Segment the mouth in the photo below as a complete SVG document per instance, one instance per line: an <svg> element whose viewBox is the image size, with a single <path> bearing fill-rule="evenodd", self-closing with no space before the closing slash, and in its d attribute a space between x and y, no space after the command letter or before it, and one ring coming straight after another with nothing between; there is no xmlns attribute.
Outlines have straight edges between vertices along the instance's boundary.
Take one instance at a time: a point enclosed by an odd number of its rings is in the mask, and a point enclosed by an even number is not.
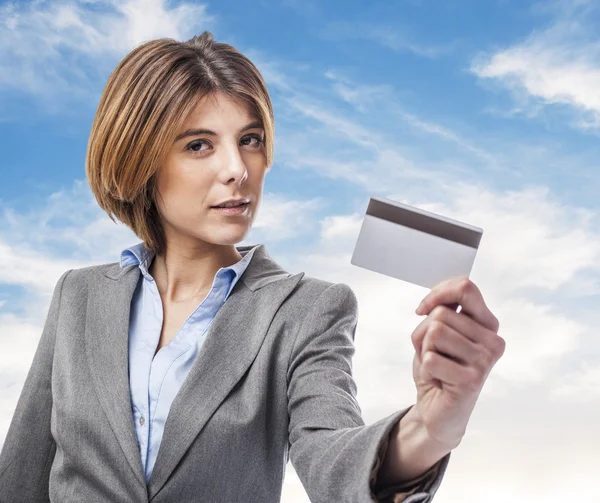
<svg viewBox="0 0 600 503"><path fill-rule="evenodd" d="M243 203L243 204L230 207L226 207L212 206L211 208L223 214L228 215L241 215L246 213L248 206L249 208L249 203Z"/></svg>
<svg viewBox="0 0 600 503"><path fill-rule="evenodd" d="M240 204L236 204L232 206L227 206L229 207L233 207L242 206L247 204L249 203L242 203ZM222 208L226 206L222 205L220 206L211 206L211 208Z"/></svg>

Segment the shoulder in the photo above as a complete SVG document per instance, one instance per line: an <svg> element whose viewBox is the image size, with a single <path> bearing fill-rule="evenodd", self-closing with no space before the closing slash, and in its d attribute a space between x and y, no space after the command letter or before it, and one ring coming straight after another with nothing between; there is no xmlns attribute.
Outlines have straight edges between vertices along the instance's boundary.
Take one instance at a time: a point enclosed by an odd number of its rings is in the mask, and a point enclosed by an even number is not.
<svg viewBox="0 0 600 503"><path fill-rule="evenodd" d="M286 319L286 324L291 332L295 333L293 340L291 358L307 348L313 348L313 352L318 345L326 352L333 347L350 347L353 343L355 328L358 322L358 304L356 296L350 286L342 282L333 282L310 276L304 276L298 284L282 314Z"/></svg>
<svg viewBox="0 0 600 503"><path fill-rule="evenodd" d="M64 272L59 279L58 284L63 283L63 289L70 288L74 288L78 289L100 279L111 277L118 275L125 270L120 268L120 264L117 262L113 262L70 269Z"/></svg>
<svg viewBox="0 0 600 503"><path fill-rule="evenodd" d="M358 307L358 301L354 292L350 286L342 282L333 282L312 276L304 275L298 284L292 295L294 304L302 304L307 309L314 309L318 310L329 309L334 306L342 310L356 311Z"/></svg>

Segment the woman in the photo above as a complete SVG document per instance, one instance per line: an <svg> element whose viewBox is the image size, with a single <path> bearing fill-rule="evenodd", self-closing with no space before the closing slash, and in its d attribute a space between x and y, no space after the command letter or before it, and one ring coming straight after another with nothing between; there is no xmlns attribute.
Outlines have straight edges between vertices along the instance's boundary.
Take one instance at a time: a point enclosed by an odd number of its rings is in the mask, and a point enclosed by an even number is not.
<svg viewBox="0 0 600 503"><path fill-rule="evenodd" d="M120 262L66 271L56 285L43 332L0 455L0 502L278 502L288 455L312 502L432 501L452 451L459 444L478 395L491 368L504 352L504 341L497 335L498 323L473 283L462 277L438 285L426 297L416 313L427 317L412 333L417 404L368 426L362 421L351 370L358 301L349 286L286 272L270 257L263 245L234 246L247 235L260 205L264 179L273 161L274 115L265 83L253 63L229 45L215 42L209 31L184 43L168 39L149 41L130 52L112 73L102 95L89 138L86 168L88 182L101 208L130 227L143 242L122 251ZM232 199L235 209L222 207Z"/></svg>

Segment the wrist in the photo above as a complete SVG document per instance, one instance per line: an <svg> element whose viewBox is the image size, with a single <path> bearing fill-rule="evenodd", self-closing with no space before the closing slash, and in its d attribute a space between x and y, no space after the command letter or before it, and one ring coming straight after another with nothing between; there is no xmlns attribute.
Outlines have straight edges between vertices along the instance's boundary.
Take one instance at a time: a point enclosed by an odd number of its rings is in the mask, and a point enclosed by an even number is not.
<svg viewBox="0 0 600 503"><path fill-rule="evenodd" d="M399 484L413 480L426 472L445 456L452 451L451 447L440 442L430 436L415 406L413 406L394 427L389 436L389 443L385 458L377 477L378 487Z"/></svg>

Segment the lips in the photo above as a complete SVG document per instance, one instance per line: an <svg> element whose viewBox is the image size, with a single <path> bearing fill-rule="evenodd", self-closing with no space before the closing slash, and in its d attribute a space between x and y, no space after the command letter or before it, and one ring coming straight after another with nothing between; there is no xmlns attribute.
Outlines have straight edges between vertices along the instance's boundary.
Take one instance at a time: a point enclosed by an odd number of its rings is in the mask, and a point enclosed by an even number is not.
<svg viewBox="0 0 600 503"><path fill-rule="evenodd" d="M211 209L217 210L219 214L231 216L240 216L249 214L249 204L248 203L237 206L231 207L212 207Z"/></svg>
<svg viewBox="0 0 600 503"><path fill-rule="evenodd" d="M227 205L228 206L224 205L212 206L212 208L234 208L247 205L250 203L240 203L231 206Z"/></svg>

